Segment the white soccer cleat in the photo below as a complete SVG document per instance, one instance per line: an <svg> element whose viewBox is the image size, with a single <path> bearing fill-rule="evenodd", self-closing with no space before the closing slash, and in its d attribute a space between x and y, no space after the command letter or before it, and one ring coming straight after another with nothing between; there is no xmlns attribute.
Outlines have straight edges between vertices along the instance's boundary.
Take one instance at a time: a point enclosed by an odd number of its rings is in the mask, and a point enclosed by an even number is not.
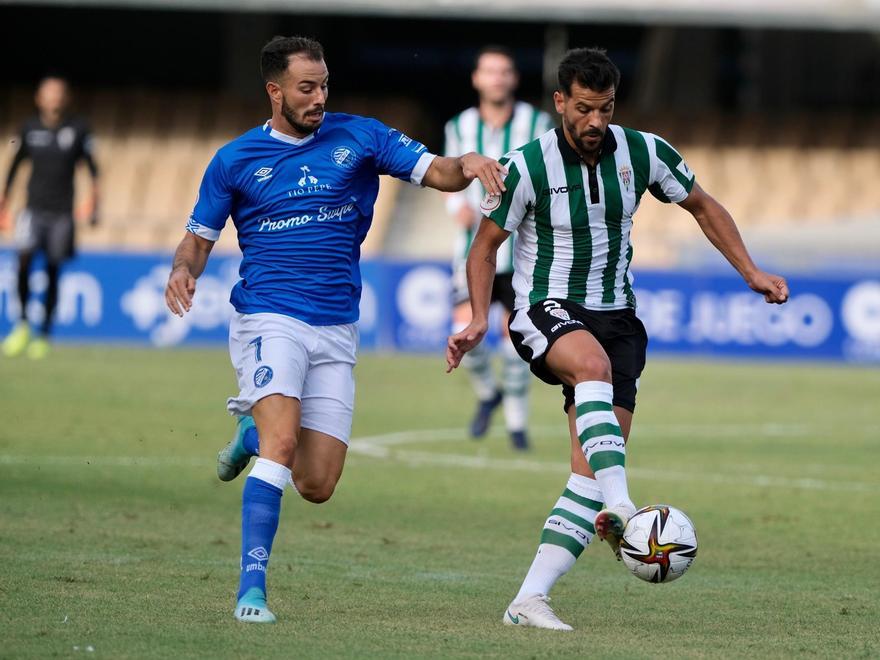
<svg viewBox="0 0 880 660"><path fill-rule="evenodd" d="M600 511L596 516L594 523L596 534L602 541L607 541L619 562L621 558L620 545L629 518L633 516L636 510L632 504L619 504L619 505Z"/></svg>
<svg viewBox="0 0 880 660"><path fill-rule="evenodd" d="M523 626L565 631L573 631L572 627L559 619L553 611L549 604L550 597L538 594L526 598L522 601L510 603L503 617L503 624L513 626Z"/></svg>

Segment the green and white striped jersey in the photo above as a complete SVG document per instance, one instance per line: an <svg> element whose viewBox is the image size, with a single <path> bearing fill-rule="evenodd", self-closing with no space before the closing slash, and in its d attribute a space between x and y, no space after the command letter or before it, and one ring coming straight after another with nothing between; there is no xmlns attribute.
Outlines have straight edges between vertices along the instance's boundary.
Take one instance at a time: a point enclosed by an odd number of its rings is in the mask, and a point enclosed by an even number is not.
<svg viewBox="0 0 880 660"><path fill-rule="evenodd" d="M600 159L596 168L586 165L565 139L562 129L547 132L536 140L507 154L502 161L507 165L506 192L500 197L484 198L481 211L505 231L516 232L514 285L517 310L547 298L564 298L592 310L616 310L636 306L629 269L633 254L630 238L633 216L646 189L661 201L676 203L685 200L693 187L695 178L678 152L667 142L658 136L610 124L603 141Z"/></svg>
<svg viewBox="0 0 880 660"><path fill-rule="evenodd" d="M445 127L445 155L455 157L470 152L475 152L498 160L511 150L532 141L553 127L553 122L550 115L525 102L516 102L510 119L503 127L495 128L485 123L481 118L478 108L471 107L449 120ZM465 190L447 196L447 211L453 216L466 204L474 211L474 226L468 229L462 228L456 240L453 269L463 273L468 251L481 218L480 204L485 192L480 182L476 180ZM499 249L497 261L499 273L513 272L513 239L509 239Z"/></svg>

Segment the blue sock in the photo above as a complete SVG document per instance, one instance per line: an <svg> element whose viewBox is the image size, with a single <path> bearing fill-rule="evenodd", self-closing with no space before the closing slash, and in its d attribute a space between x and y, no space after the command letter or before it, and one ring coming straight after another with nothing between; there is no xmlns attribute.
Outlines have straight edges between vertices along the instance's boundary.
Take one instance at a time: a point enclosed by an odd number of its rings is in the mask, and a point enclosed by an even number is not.
<svg viewBox="0 0 880 660"><path fill-rule="evenodd" d="M266 594L266 572L273 541L278 527L283 490L255 476L249 476L246 481L242 499L242 540L240 584L238 594L239 599L251 588L256 587Z"/></svg>
<svg viewBox="0 0 880 660"><path fill-rule="evenodd" d="M257 429L255 426L251 426L245 430L242 440L242 444L248 455L255 456L259 456L259 442Z"/></svg>

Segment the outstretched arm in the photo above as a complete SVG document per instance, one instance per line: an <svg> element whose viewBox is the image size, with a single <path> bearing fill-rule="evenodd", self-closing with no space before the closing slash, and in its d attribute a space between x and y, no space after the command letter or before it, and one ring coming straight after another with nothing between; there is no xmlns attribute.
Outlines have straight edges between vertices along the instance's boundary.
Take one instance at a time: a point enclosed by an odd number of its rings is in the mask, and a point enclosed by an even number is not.
<svg viewBox="0 0 880 660"><path fill-rule="evenodd" d="M488 327L488 319L493 281L496 271L496 258L497 250L510 234L485 216L482 220L469 252L466 265L469 295L472 312L472 319L469 325L460 332L449 337L446 354L447 364L447 373L458 367L465 353L477 346L486 334Z"/></svg>
<svg viewBox="0 0 880 660"><path fill-rule="evenodd" d="M214 243L188 231L180 243L175 253L173 264L165 292L166 305L175 314L182 317L184 313L190 310L192 306L192 301L196 286L196 280L203 272Z"/></svg>
<svg viewBox="0 0 880 660"><path fill-rule="evenodd" d="M455 192L465 189L475 178L479 178L487 192L494 195L499 195L506 190L502 179L507 170L499 163L493 159L471 152L459 157L450 157L436 156L431 163L422 181L423 185L445 192Z"/></svg>
<svg viewBox="0 0 880 660"><path fill-rule="evenodd" d="M767 303L783 304L788 300L789 291L785 278L762 271L752 260L731 215L723 206L701 188L699 184L695 184L688 197L678 204L693 215L703 232L714 246L719 250L743 278L752 290L763 295Z"/></svg>

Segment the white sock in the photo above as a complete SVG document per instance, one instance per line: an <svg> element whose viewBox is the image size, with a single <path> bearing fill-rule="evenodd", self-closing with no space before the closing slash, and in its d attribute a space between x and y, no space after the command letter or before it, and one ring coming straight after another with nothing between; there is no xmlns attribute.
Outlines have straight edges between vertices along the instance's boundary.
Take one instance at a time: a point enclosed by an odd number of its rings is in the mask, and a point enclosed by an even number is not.
<svg viewBox="0 0 880 660"><path fill-rule="evenodd" d="M480 401L489 401L496 396L498 388L491 363L491 353L485 341L483 341L465 355L461 363L468 371L474 391ZM468 326L456 323L453 328L453 332L458 332Z"/></svg>
<svg viewBox="0 0 880 660"><path fill-rule="evenodd" d="M291 480L291 473L290 469L283 465L264 458L258 458L255 463L248 476L257 478L283 491Z"/></svg>
<svg viewBox="0 0 880 660"><path fill-rule="evenodd" d="M635 508L629 496L625 468L625 441L612 407L613 389L612 384L599 381L587 381L575 385L576 424L579 439L586 458L601 488L604 501L608 508L624 505Z"/></svg>
<svg viewBox="0 0 880 660"><path fill-rule="evenodd" d="M523 360L517 353L511 341L505 338L501 344L503 360L502 374L503 404L506 427L509 432L525 430L527 425L528 409L528 390L531 374L528 363Z"/></svg>
<svg viewBox="0 0 880 660"><path fill-rule="evenodd" d="M595 531L593 525L596 515L602 508L602 494L598 483L593 479L575 474L571 474L564 492L557 502L545 523L537 553L514 602L519 602L525 598L536 594L547 595L558 579L570 570L583 550L591 541Z"/></svg>

